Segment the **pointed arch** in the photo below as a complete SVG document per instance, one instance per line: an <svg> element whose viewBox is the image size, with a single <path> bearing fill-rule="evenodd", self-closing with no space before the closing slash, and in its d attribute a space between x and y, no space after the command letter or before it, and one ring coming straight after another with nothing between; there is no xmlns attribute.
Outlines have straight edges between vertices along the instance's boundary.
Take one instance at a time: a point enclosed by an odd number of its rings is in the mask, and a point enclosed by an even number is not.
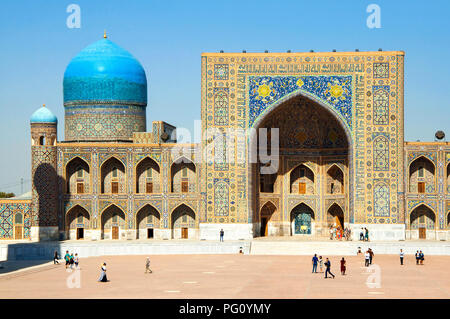
<svg viewBox="0 0 450 319"><path fill-rule="evenodd" d="M300 163L291 170L289 174L289 179L290 193L303 194L315 194L315 175L313 170L308 166L302 163Z"/></svg>
<svg viewBox="0 0 450 319"><path fill-rule="evenodd" d="M411 214L413 210L414 210L420 206L424 206L433 211L434 213L435 209L427 203L425 202L419 202L410 209L410 214Z"/></svg>
<svg viewBox="0 0 450 319"><path fill-rule="evenodd" d="M313 230L312 223L315 219L315 215L314 211L307 203L302 202L298 204L291 210L290 215L291 231L292 235L297 235L299 234L308 235L312 234Z"/></svg>
<svg viewBox="0 0 450 319"><path fill-rule="evenodd" d="M327 221L328 227L333 226L335 225L341 229L344 229L344 211L343 209L338 203L334 202L328 207L327 212Z"/></svg>
<svg viewBox="0 0 450 319"><path fill-rule="evenodd" d="M277 209L276 205L270 200L269 200L261 207L260 212L260 223L261 221L260 228L260 236L267 236L269 235L269 231L268 227L274 214L276 213Z"/></svg>
<svg viewBox="0 0 450 319"><path fill-rule="evenodd" d="M173 209L171 216L171 224L172 234L173 238L189 238L193 236L188 233L192 233L192 229L196 228L197 220L195 212L191 207L184 203L182 203Z"/></svg>
<svg viewBox="0 0 450 319"><path fill-rule="evenodd" d="M89 163L85 160L78 156L74 156L70 161L68 161L65 167L66 193L76 194L89 193L91 192L91 176L90 178L91 167Z"/></svg>
<svg viewBox="0 0 450 319"><path fill-rule="evenodd" d="M80 239L84 238L84 229L90 229L90 214L88 210L84 207L78 204L76 204L67 211L65 215L65 220L66 234L67 238L72 239ZM83 229L83 233L80 238L79 234L75 234L75 231L78 231L78 229Z"/></svg>
<svg viewBox="0 0 450 319"><path fill-rule="evenodd" d="M432 193L435 189L437 172L435 163L427 157L422 155L411 161L408 167L408 173L409 191L415 193Z"/></svg>
<svg viewBox="0 0 450 319"><path fill-rule="evenodd" d="M153 206L149 204L146 204L140 208L135 215L135 223L136 227L137 239L149 238L153 238L153 229L160 229L161 216L158 210ZM151 229L151 237L148 230Z"/></svg>
<svg viewBox="0 0 450 319"><path fill-rule="evenodd" d="M101 231L103 239L119 239L120 230L126 229L126 216L124 211L118 206L112 203L103 209L100 216L101 222Z"/></svg>
<svg viewBox="0 0 450 319"><path fill-rule="evenodd" d="M177 193L181 193L194 192L196 188L196 167L194 162L184 156L180 156L177 160L172 163L170 167L170 181L171 192Z"/></svg>
<svg viewBox="0 0 450 319"><path fill-rule="evenodd" d="M327 181L326 185L328 194L341 194L345 193L344 184L345 177L344 172L336 163L333 163L328 169L326 175L326 179Z"/></svg>
<svg viewBox="0 0 450 319"><path fill-rule="evenodd" d="M436 214L434 210L429 206L425 203L421 203L411 210L410 216L409 220L411 229L415 229L424 228L428 230L432 230L436 229L437 224L436 219Z"/></svg>
<svg viewBox="0 0 450 319"><path fill-rule="evenodd" d="M101 189L100 190L101 193L126 193L126 167L121 160L114 156L112 156L105 160L100 167L101 182L100 185Z"/></svg>
<svg viewBox="0 0 450 319"><path fill-rule="evenodd" d="M154 159L149 156L146 156L138 162L135 168L135 176L136 180L135 187L135 193L161 193L161 180L160 167L158 163Z"/></svg>
<svg viewBox="0 0 450 319"><path fill-rule="evenodd" d="M257 154L258 138L257 130L264 126L265 122L270 119L273 113L287 102L291 103L296 101L290 101L298 98L304 98L307 102L328 113L330 120L333 119L337 121L337 126L341 134L344 145L342 149L347 165L345 179L347 185L348 197L353 199L354 195L354 176L355 172L353 159L355 146L352 132L351 121L349 122L332 106L325 101L321 100L316 97L301 90L297 90L279 99L273 103L265 107L264 111L259 113L253 122L249 122L248 139L248 143L251 150L250 155L252 156L253 163L257 163L255 156L251 154ZM248 185L250 201L258 198L257 190L253 187L258 181L257 169L256 164L248 166ZM348 209L348 216L350 224L354 222L354 201L350 199ZM255 216L260 213L250 206L249 211L249 220L256 220Z"/></svg>

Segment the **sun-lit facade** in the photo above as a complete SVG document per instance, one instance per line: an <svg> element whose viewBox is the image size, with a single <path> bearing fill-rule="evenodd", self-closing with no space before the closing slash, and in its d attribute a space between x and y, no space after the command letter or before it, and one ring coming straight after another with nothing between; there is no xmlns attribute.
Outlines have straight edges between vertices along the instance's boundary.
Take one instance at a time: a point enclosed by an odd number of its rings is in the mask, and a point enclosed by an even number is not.
<svg viewBox="0 0 450 319"><path fill-rule="evenodd" d="M450 240L450 144L445 142L404 142L404 55L403 51L294 53L205 53L201 55L201 118L203 138L199 144L181 144L176 142L176 127L162 121L153 121L151 131L146 133L147 99L147 78L143 67L132 55L105 37L81 51L69 64L64 75L65 139L57 140L57 118L45 107L41 107L31 116L32 162L32 199L12 199L0 201L0 239L62 240L66 239L103 240L152 239L217 239L222 228L230 239L249 239L259 236L296 236L326 239L331 225L353 228L353 236L359 236L360 227L368 227L373 240L431 239ZM261 173L269 166L277 168L270 174ZM276 163L265 160L276 152ZM270 143L275 135L278 147Z"/></svg>

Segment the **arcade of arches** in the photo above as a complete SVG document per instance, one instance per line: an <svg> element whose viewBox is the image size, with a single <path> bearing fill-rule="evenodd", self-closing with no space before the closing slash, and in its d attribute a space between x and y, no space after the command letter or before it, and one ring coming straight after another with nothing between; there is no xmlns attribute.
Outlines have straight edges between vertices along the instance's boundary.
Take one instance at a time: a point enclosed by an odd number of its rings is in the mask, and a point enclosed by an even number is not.
<svg viewBox="0 0 450 319"><path fill-rule="evenodd" d="M264 118L258 128L267 128L267 140L270 141L273 128L279 128L279 149L280 159L277 172L270 174L261 174L261 167L268 164L260 162L253 167L253 179L259 182L257 187L253 187L253 193L259 204L258 213L253 215L255 222L260 228L259 235L264 236L293 235L312 235L318 237L327 236L330 225L344 227L348 223L349 173L348 159L349 153L349 143L345 132L341 124L331 112L321 105L303 96L296 96L286 101L275 108ZM268 155L272 151L268 144ZM258 135L263 132L258 130Z"/></svg>

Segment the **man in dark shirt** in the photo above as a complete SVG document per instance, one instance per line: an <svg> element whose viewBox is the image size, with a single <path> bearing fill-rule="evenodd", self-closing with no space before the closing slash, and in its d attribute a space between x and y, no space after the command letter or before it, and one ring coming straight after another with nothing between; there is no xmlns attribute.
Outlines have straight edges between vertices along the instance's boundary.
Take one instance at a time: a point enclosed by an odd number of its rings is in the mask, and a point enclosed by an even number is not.
<svg viewBox="0 0 450 319"><path fill-rule="evenodd" d="M335 276L335 275L331 273L330 268L331 268L331 264L328 258L327 258L325 263L326 269L325 274L325 278L328 278L327 275L328 272L332 277L334 280Z"/></svg>
<svg viewBox="0 0 450 319"><path fill-rule="evenodd" d="M223 242L224 232L224 231L222 228L220 231L220 241Z"/></svg>
<svg viewBox="0 0 450 319"><path fill-rule="evenodd" d="M316 254L315 254L313 258L312 259L312 264L313 266L312 273L317 273L318 258Z"/></svg>
<svg viewBox="0 0 450 319"><path fill-rule="evenodd" d="M369 259L369 263L371 266L373 258L374 254L372 250L371 249L370 247L368 250L370 256Z"/></svg>

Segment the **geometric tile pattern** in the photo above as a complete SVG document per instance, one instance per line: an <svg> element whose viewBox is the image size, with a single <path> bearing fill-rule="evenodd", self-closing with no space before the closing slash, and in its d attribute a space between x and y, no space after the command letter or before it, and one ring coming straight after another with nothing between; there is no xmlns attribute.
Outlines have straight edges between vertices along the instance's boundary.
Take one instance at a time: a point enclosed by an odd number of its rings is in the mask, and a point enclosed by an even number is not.
<svg viewBox="0 0 450 319"><path fill-rule="evenodd" d="M14 200L9 201L6 199L0 203L0 239L14 239L14 217L16 213L21 213L24 218L23 223L19 225L23 227L23 238L28 239L30 235L30 231L31 223L30 214L31 202L25 202Z"/></svg>
<svg viewBox="0 0 450 319"><path fill-rule="evenodd" d="M389 186L384 183L379 183L374 186L374 216L377 217L389 217Z"/></svg>
<svg viewBox="0 0 450 319"><path fill-rule="evenodd" d="M373 97L373 114L374 112L373 119L375 125L387 125L389 116L389 86L374 86L373 89L374 90Z"/></svg>
<svg viewBox="0 0 450 319"><path fill-rule="evenodd" d="M215 88L214 91L214 113L215 125L219 126L228 125L228 118L229 114L228 107L228 88Z"/></svg>
<svg viewBox="0 0 450 319"><path fill-rule="evenodd" d="M389 141L387 137L383 135L379 135L379 136L375 138L373 142L374 170L377 171L385 171L389 169Z"/></svg>
<svg viewBox="0 0 450 319"><path fill-rule="evenodd" d="M249 79L250 83L249 92L249 127L268 109L270 105L296 91L301 91L307 93L320 102L330 105L350 128L352 128L352 76L260 76L251 76Z"/></svg>
<svg viewBox="0 0 450 319"><path fill-rule="evenodd" d="M373 77L377 79L386 78L390 77L389 76L389 63L385 62L381 63L374 63L373 68Z"/></svg>

